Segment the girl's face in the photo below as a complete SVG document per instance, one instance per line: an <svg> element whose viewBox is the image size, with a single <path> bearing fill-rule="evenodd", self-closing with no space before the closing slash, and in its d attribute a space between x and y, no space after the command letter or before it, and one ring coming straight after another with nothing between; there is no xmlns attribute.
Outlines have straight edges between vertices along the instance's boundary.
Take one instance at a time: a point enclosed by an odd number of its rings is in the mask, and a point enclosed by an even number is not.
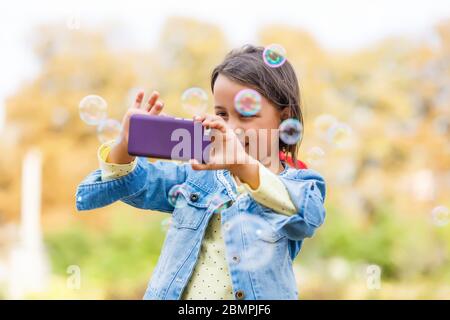
<svg viewBox="0 0 450 320"><path fill-rule="evenodd" d="M265 98L261 95L262 103L260 111L256 114L252 116L242 116L235 108L234 99L238 92L244 89L250 88L232 81L225 76L219 74L214 84L214 92L215 114L223 118L226 122L229 128L236 131L237 130L246 133L250 131L256 134L256 154L250 153L253 157L260 161L265 161L261 157L265 157L265 152L268 157L279 150L275 150L272 141L275 141L278 146L278 134L273 140L270 134L276 133L281 121L281 112ZM255 143L245 135L245 142L241 138L241 143L245 144L245 149L248 154L251 149L249 143ZM267 152L264 151L262 156L260 150L265 145Z"/></svg>

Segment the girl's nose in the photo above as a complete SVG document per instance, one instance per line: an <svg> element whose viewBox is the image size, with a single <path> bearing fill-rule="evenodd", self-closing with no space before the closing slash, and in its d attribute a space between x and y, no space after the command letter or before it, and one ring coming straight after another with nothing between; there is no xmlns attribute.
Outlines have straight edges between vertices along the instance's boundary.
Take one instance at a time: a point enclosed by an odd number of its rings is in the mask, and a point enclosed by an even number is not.
<svg viewBox="0 0 450 320"><path fill-rule="evenodd" d="M234 131L238 139L241 143L241 144L245 145L246 141L245 136L245 130L243 128L239 127L235 129L234 130Z"/></svg>

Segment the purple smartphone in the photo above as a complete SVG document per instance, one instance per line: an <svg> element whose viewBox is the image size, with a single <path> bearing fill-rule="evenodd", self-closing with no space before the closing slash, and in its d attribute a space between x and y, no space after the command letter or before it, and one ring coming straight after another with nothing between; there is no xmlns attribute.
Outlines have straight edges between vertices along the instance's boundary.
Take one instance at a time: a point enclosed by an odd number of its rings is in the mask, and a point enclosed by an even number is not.
<svg viewBox="0 0 450 320"><path fill-rule="evenodd" d="M130 123L128 145L128 154L135 156L141 156L165 159L188 161L190 159L195 159L201 163L207 163L209 152L207 148L211 141L208 131L204 129L201 123L192 120L165 116L159 116L135 114L131 116Z"/></svg>

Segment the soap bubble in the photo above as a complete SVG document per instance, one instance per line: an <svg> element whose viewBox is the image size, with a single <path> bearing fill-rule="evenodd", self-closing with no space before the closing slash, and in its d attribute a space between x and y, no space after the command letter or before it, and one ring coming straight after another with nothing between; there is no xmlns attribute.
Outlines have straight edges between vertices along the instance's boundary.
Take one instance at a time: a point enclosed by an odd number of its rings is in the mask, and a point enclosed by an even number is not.
<svg viewBox="0 0 450 320"><path fill-rule="evenodd" d="M220 195L216 194L214 195L213 195L209 201L208 206L210 206L216 208L216 209L222 205L224 201Z"/></svg>
<svg viewBox="0 0 450 320"><path fill-rule="evenodd" d="M329 271L328 271L332 278L337 281L342 281L348 278L349 275L351 270L350 267L349 262L345 259L338 257L334 257L329 260L328 267Z"/></svg>
<svg viewBox="0 0 450 320"><path fill-rule="evenodd" d="M183 185L174 185L169 191L168 196L168 200L170 205L175 208L182 208L186 206L187 205L187 201L183 193L184 192L185 192Z"/></svg>
<svg viewBox="0 0 450 320"><path fill-rule="evenodd" d="M286 61L286 51L281 45L277 44L271 44L264 49L263 54L263 60L266 65L273 68L279 67L285 63Z"/></svg>
<svg viewBox="0 0 450 320"><path fill-rule="evenodd" d="M314 123L314 127L317 133L320 137L326 137L326 135L328 131L331 127L337 123L337 121L335 117L329 114L323 114L315 118Z"/></svg>
<svg viewBox="0 0 450 320"><path fill-rule="evenodd" d="M269 223L259 216L247 214L240 214L240 215L233 217L230 221L226 223L226 229L228 230L243 229L249 242L248 246L244 247L244 251L242 251L242 256L238 257L232 257L232 261L236 263L236 267L243 270L254 270L266 266L272 258L275 252L276 245L274 242L274 231Z"/></svg>
<svg viewBox="0 0 450 320"><path fill-rule="evenodd" d="M440 227L444 226L448 224L450 219L449 216L450 216L450 212L448 208L444 206L441 205L434 208L431 213L431 217L433 224Z"/></svg>
<svg viewBox="0 0 450 320"><path fill-rule="evenodd" d="M122 128L121 124L118 120L112 119L107 119L102 121L101 121L97 128L97 135L100 142L103 143L113 140L117 141L120 136Z"/></svg>
<svg viewBox="0 0 450 320"><path fill-rule="evenodd" d="M327 141L331 144L338 148L343 148L348 147L351 143L352 134L352 130L350 126L344 123L336 123L330 128L329 129L327 133Z"/></svg>
<svg viewBox="0 0 450 320"><path fill-rule="evenodd" d="M220 214L222 213L222 211L228 208L232 205L232 202L229 200L225 200L219 195L216 195L212 196L210 201L209 202L209 207L213 207L215 213Z"/></svg>
<svg viewBox="0 0 450 320"><path fill-rule="evenodd" d="M167 232L169 229L172 223L172 219L173 218L169 217L164 219L161 221L161 229L163 232Z"/></svg>
<svg viewBox="0 0 450 320"><path fill-rule="evenodd" d="M301 139L302 135L303 127L299 120L292 118L290 118L285 120L281 123L279 127L280 139L285 143L289 145L293 145L295 144Z"/></svg>
<svg viewBox="0 0 450 320"><path fill-rule="evenodd" d="M307 150L306 156L306 160L309 165L320 165L323 161L323 160L325 153L323 149L317 146L315 146Z"/></svg>
<svg viewBox="0 0 450 320"><path fill-rule="evenodd" d="M89 125L97 125L103 120L107 117L107 102L101 97L97 95L88 95L81 100L79 104L79 111L80 117L83 121Z"/></svg>
<svg viewBox="0 0 450 320"><path fill-rule="evenodd" d="M261 100L262 102L261 96L256 90L250 89L243 89L237 93L234 100L235 104L235 108L241 115L246 116L252 116L256 114L260 111L261 107Z"/></svg>
<svg viewBox="0 0 450 320"><path fill-rule="evenodd" d="M206 92L200 88L194 87L188 89L184 91L181 98L182 106L186 111L194 115L201 115L205 113L208 107L208 96Z"/></svg>

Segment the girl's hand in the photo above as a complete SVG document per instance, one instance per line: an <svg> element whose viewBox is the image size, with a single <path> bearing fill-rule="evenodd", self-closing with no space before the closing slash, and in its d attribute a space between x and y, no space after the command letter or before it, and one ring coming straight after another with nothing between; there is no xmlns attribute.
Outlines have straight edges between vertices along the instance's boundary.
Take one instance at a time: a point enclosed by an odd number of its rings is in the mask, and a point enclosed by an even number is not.
<svg viewBox="0 0 450 320"><path fill-rule="evenodd" d="M194 121L201 121L204 127L211 129L212 143L212 147L210 151L209 160L207 164L201 164L193 158L190 162L194 170L219 170L224 169L228 170L242 181L248 183L252 188L256 189L259 185L259 180L258 161L248 155L235 132L227 126L226 122L219 116L206 115L201 117L198 116L194 117Z"/></svg>
<svg viewBox="0 0 450 320"><path fill-rule="evenodd" d="M196 170L213 170L226 169L230 170L234 166L240 163L243 163L247 155L239 141L234 131L229 128L221 117L210 115L203 116L198 116L194 117L194 121L200 121L205 129L211 129L211 138L212 142L209 156L209 160L207 164L201 164L194 160L196 159L191 160L192 167Z"/></svg>
<svg viewBox="0 0 450 320"><path fill-rule="evenodd" d="M124 116L122 122L122 129L119 142L112 149L108 156L107 162L119 164L123 164L132 162L135 158L134 156L130 156L128 153L129 125L131 116L135 114L160 115L166 115L161 112L164 106L163 102L159 100L159 93L156 91L153 92L146 103L143 103L144 93L145 92L141 91L137 94L134 105L130 107Z"/></svg>

